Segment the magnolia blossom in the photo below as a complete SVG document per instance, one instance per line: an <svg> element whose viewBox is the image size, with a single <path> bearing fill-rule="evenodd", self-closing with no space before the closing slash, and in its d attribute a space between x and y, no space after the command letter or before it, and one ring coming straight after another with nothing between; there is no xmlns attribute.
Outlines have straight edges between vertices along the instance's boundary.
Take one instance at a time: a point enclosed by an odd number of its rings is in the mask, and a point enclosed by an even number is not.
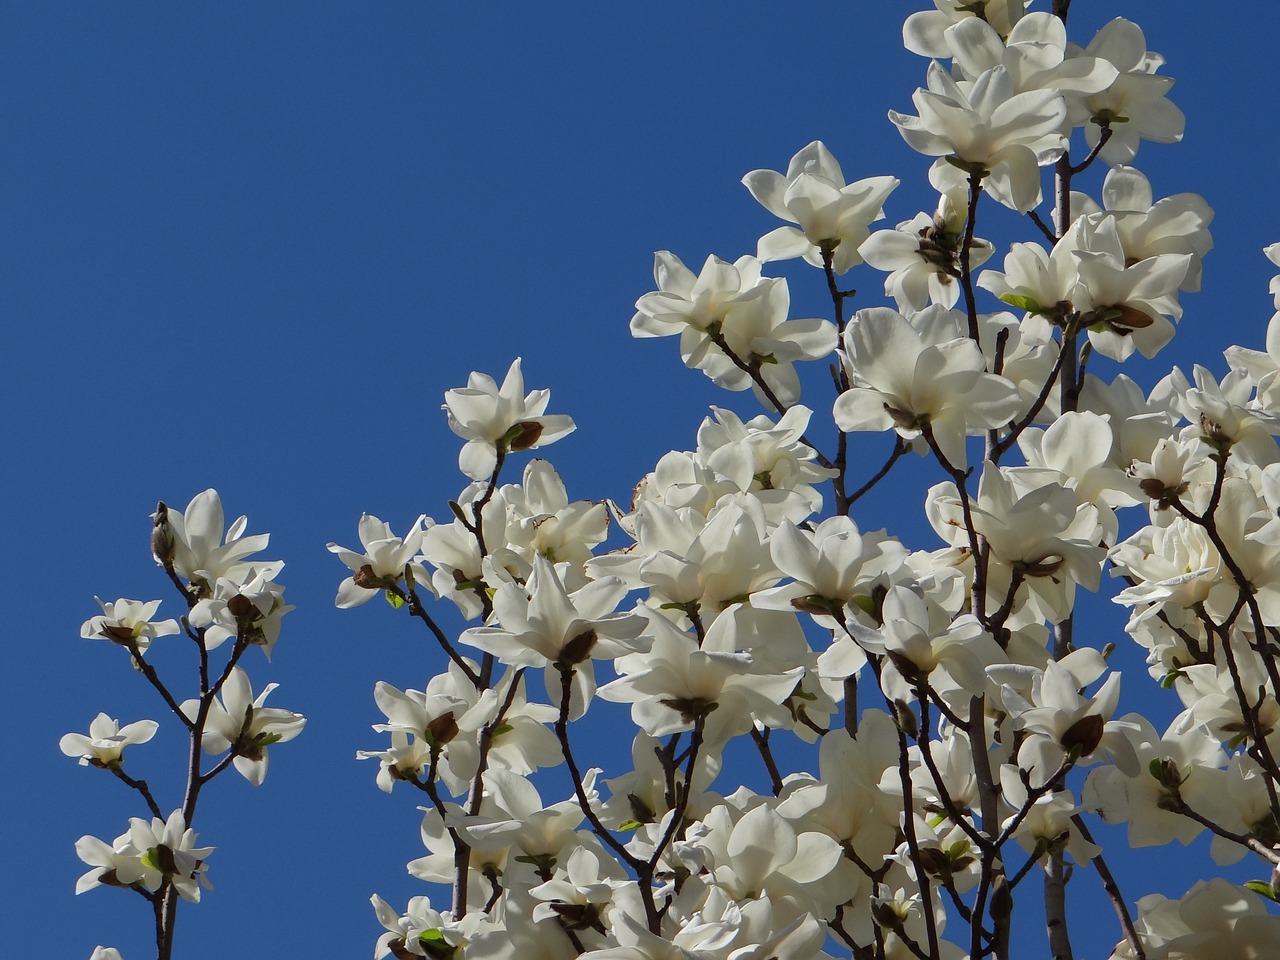
<svg viewBox="0 0 1280 960"><path fill-rule="evenodd" d="M1220 804L1214 799L1225 786L1219 769L1227 760L1216 737L1205 727L1175 723L1161 736L1146 718L1132 714L1125 719L1136 727L1132 738L1137 753L1138 769L1127 772L1107 765L1090 771L1083 797L1085 804L1098 811L1108 823L1128 823L1128 840L1130 847L1143 847L1177 841L1186 846L1204 829L1203 825L1180 811L1182 804L1203 816L1213 813Z"/></svg>
<svg viewBox="0 0 1280 960"><path fill-rule="evenodd" d="M921 213L911 220L899 223L894 231L876 231L858 249L866 262L877 269L891 271L885 281L884 292L894 298L900 311L908 312L921 310L931 303L953 308L960 294L961 258L968 208L964 190L954 190L941 196L937 211L931 216ZM969 246L969 265L974 268L986 261L995 249L990 242L974 237Z"/></svg>
<svg viewBox="0 0 1280 960"><path fill-rule="evenodd" d="M662 250L655 255L654 277L659 289L639 298L630 328L634 337L662 337L679 334L682 359L688 367L701 370L718 385L731 391L754 389L763 402L768 402L752 372L764 382L782 404L793 403L800 395L799 381L792 365L797 361L821 359L835 347L836 326L822 319L787 320L790 298L786 280L761 277L761 260L745 256L732 264L710 256L696 278L675 255Z"/></svg>
<svg viewBox="0 0 1280 960"><path fill-rule="evenodd" d="M595 689L591 660L609 659L646 650L650 641L642 635L647 622L641 616L615 611L628 589L621 580L612 576L595 579L570 595L552 563L538 555L527 585L508 583L499 587L492 600L498 625L472 628L461 634L460 641L490 653L511 666L540 667L573 674L575 685L573 717L580 715ZM548 672L548 692L554 702L561 700L558 681Z"/></svg>
<svg viewBox="0 0 1280 960"><path fill-rule="evenodd" d="M985 539L991 554L987 580L988 608L993 611L1002 605L1017 604L1024 591L1035 612L1055 622L1065 619L1073 606L1076 584L1096 590L1105 551L1093 545L1098 513L1091 504L1079 504L1071 492L1056 482L1028 483L1043 478L987 463L981 477L976 501L969 506L974 531ZM936 532L954 546L966 549L971 547L957 490L949 482L930 489L926 511Z"/></svg>
<svg viewBox="0 0 1280 960"><path fill-rule="evenodd" d="M776 422L763 414L745 422L731 411L712 406L713 417L706 418L698 430L698 454L710 470L730 481L737 490L750 493L765 504L767 513L772 505L789 516L801 511L804 517L821 507L822 495L816 486L835 475L835 470L814 463L817 453L803 439L813 412L800 404L787 410Z"/></svg>
<svg viewBox="0 0 1280 960"><path fill-rule="evenodd" d="M1029 701L1007 684L1002 690L1001 697L1005 707L1025 736L1017 755L1018 766L1029 774L1033 786L1045 785L1066 766L1095 759L1094 753L1105 752L1122 771L1132 776L1138 773L1138 761L1129 735L1131 724L1110 719L1118 703L1120 674L1110 674L1095 696L1085 697L1077 688L1076 677L1065 667L1052 660L1033 681Z"/></svg>
<svg viewBox="0 0 1280 960"><path fill-rule="evenodd" d="M152 621L161 603L160 600L145 602L121 598L112 603L94 597L104 613L87 620L81 627L81 637L88 639L106 639L125 646L134 647L140 652L145 651L155 637L177 634L180 628L176 620Z"/></svg>
<svg viewBox="0 0 1280 960"><path fill-rule="evenodd" d="M468 941L468 931L473 931L476 925L472 920L457 921L431 908L429 898L425 896L417 896L410 899L405 914L399 914L382 898L375 894L371 899L377 918L386 931L376 942L374 956L376 960L392 955L398 958L409 956L438 957L441 951L452 952L463 948Z"/></svg>
<svg viewBox="0 0 1280 960"><path fill-rule="evenodd" d="M213 650L230 638L240 638L245 642L261 647L269 659L280 632L282 616L296 608L283 600L284 586L271 582L270 571L266 571L243 583L221 577L213 586L212 595L201 599L192 609L188 618L193 627L203 628L206 649Z"/></svg>
<svg viewBox="0 0 1280 960"><path fill-rule="evenodd" d="M275 743L291 740L301 732L306 722L303 716L284 709L263 707L265 699L278 685L269 683L255 700L246 673L237 666L232 668L222 688L221 700L215 699L209 705L202 743L205 752L215 755L231 749L236 770L255 786L260 785L266 775L268 764L268 747ZM193 720L198 716L202 702L193 698L180 705L185 716Z"/></svg>
<svg viewBox="0 0 1280 960"><path fill-rule="evenodd" d="M535 449L552 443L576 429L572 419L565 415L544 415L551 394L545 389L525 393L520 357L512 362L500 388L490 376L476 372L471 373L466 387L447 390L443 407L451 430L466 441L459 455L459 469L467 476L476 480L486 479L494 470L499 453Z"/></svg>
<svg viewBox="0 0 1280 960"><path fill-rule="evenodd" d="M151 740L159 726L153 720L140 720L121 727L118 722L104 713L99 713L91 723L88 736L72 733L64 735L58 745L65 755L78 758L81 764L108 768L120 766L124 748L129 745L145 743Z"/></svg>
<svg viewBox="0 0 1280 960"><path fill-rule="evenodd" d="M1198 426L1198 434L1208 449L1222 453L1230 450L1233 457L1263 466L1276 462L1280 457L1274 437L1280 434L1280 414L1268 411L1250 403L1251 385L1249 376L1243 370L1231 370L1218 382L1209 370L1198 364L1193 369L1194 387L1186 379L1180 368L1175 368L1160 388L1169 392L1172 399L1187 420Z"/></svg>
<svg viewBox="0 0 1280 960"><path fill-rule="evenodd" d="M1077 237L1075 250L1077 282L1073 290L1073 302L1089 332L1090 341L1095 349L1114 360L1124 360L1136 349L1149 359L1172 338L1174 329L1167 317L1176 319L1182 315L1176 294L1191 263L1191 254L1160 254L1129 264L1114 217L1097 218L1081 218L1073 227Z"/></svg>
<svg viewBox="0 0 1280 960"><path fill-rule="evenodd" d="M847 623L847 629L863 648L886 658L881 667L881 687L891 700L908 702L916 695L917 685L926 685L941 694L959 692L964 700L985 690L987 667L1006 659L1001 649L973 616L961 616L954 619L941 607L905 585L894 585L885 596L882 609L883 625L878 629L869 629L854 621Z"/></svg>
<svg viewBox="0 0 1280 960"><path fill-rule="evenodd" d="M1065 23L1061 17L1046 11L1034 11L1020 18L1011 29L1002 35L991 22L981 17L966 18L949 27L944 35L956 65L963 75L972 78L997 66L1006 67L1017 91L1054 90L1061 92L1072 102L1085 95L1100 93L1112 85L1118 75L1117 68L1105 60L1079 54L1069 57Z"/></svg>
<svg viewBox="0 0 1280 960"><path fill-rule="evenodd" d="M1150 183L1141 172L1130 166L1118 164L1109 169L1103 184L1101 208L1089 195L1073 191L1071 197L1072 209L1076 216L1100 217L1106 214L1113 218L1127 262L1135 262L1163 254L1187 254L1191 257L1180 288L1188 293L1200 290L1201 260L1214 246L1209 227L1215 213L1200 194L1181 193L1155 201Z"/></svg>
<svg viewBox="0 0 1280 960"><path fill-rule="evenodd" d="M987 372L985 360L977 344L963 336L957 316L937 306L907 318L885 307L860 310L845 330L842 355L853 386L836 400L834 414L837 425L845 431L894 430L907 440L927 432L950 463L962 469L966 464L965 436L1006 425L1019 405L1017 390L1011 382Z"/></svg>
<svg viewBox="0 0 1280 960"><path fill-rule="evenodd" d="M1140 898L1135 926L1147 956L1184 960L1220 960L1227 957L1271 958L1276 956L1276 944L1280 937L1280 917L1273 916L1260 896L1225 879L1215 878L1199 882L1179 900L1170 899L1158 893ZM1111 960L1134 960L1135 955L1128 940L1121 940L1111 955Z"/></svg>
<svg viewBox="0 0 1280 960"><path fill-rule="evenodd" d="M426 530L424 524L426 518L420 515L403 538L394 536L389 525L375 517L365 514L360 519L358 530L364 553L357 553L330 541L326 548L337 556L355 573L340 584L335 604L341 609L361 605L374 597L378 591L391 589L404 580L407 568L414 577L415 584L420 583L430 588L431 580L424 568L412 561L420 550Z"/></svg>
<svg viewBox="0 0 1280 960"><path fill-rule="evenodd" d="M1072 124L1088 121L1084 131L1090 147L1098 145L1103 127L1110 128L1111 136L1099 154L1108 163L1130 163L1136 155L1140 140L1169 143L1181 140L1185 123L1183 113L1166 98L1175 80L1155 73L1164 62L1163 57L1148 50L1143 32L1135 23L1117 17L1100 29L1082 53L1075 47L1076 54L1108 61L1119 71L1116 79L1103 91L1086 97L1082 103L1073 108Z"/></svg>
<svg viewBox="0 0 1280 960"><path fill-rule="evenodd" d="M152 548L164 545L167 556L155 555L158 563L170 562L177 573L188 579L198 593L204 595L220 578L242 581L262 571L274 576L283 564L277 561L250 560L251 555L267 547L270 535L244 536L248 518L242 515L223 532L224 515L220 497L214 489L208 489L194 497L183 512L162 505L154 516L157 526Z"/></svg>
<svg viewBox="0 0 1280 960"><path fill-rule="evenodd" d="M821 141L813 141L791 159L785 174L763 169L747 173L742 181L754 198L775 215L799 226L778 228L760 239L757 256L763 261L802 257L813 265L821 267L828 256L834 271L840 275L863 261L858 248L868 236L870 223L883 217L883 203L900 181L893 177L874 177L847 184L839 164Z"/></svg>
<svg viewBox="0 0 1280 960"><path fill-rule="evenodd" d="M902 30L905 49L922 56L944 59L954 55L948 39L948 28L971 19L980 19L992 25L999 37L1009 37L1015 26L1025 14L1026 0L982 0L978 4L966 0L933 0L936 9L914 12L907 17Z"/></svg>
<svg viewBox="0 0 1280 960"><path fill-rule="evenodd" d="M1000 202L1022 213L1033 209L1041 200L1039 167L1054 162L1067 147L1061 129L1067 115L1062 95L1054 89L1018 92L1006 66L1000 65L984 71L971 81L956 81L935 61L927 73L927 88L918 89L912 98L919 113L918 117L890 111L888 116L911 147L924 155L952 158L973 175L983 179L985 188ZM956 178L940 170L937 177L930 177L940 189L946 190Z"/></svg>
<svg viewBox="0 0 1280 960"><path fill-rule="evenodd" d="M155 892L165 882L170 883L185 900L199 902L201 886L211 888L204 876L207 867L203 861L215 848L195 846L197 835L187 827L181 811L176 809L166 820L155 818L150 821L134 818L130 820L130 829L109 845L91 836L82 837L76 844L76 850L81 859L94 868L79 879L76 888L77 895L105 883L118 886L136 886Z"/></svg>
<svg viewBox="0 0 1280 960"><path fill-rule="evenodd" d="M599 695L605 700L631 703L632 721L654 738L699 726L708 745L718 746L749 729L754 717L778 725L785 724L787 715L783 704L805 672L800 666L777 674L757 665L752 655L743 651L748 639L741 635L742 620L722 614L707 630L702 642L659 617L650 618L655 639L649 653L619 658L616 666L621 678L600 688Z"/></svg>

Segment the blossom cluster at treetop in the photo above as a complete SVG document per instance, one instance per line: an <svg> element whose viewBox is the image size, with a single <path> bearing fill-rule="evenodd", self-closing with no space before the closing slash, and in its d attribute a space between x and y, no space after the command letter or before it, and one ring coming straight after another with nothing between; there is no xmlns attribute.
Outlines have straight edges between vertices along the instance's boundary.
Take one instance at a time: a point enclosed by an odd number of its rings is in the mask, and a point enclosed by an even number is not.
<svg viewBox="0 0 1280 960"><path fill-rule="evenodd" d="M777 219L749 254L688 266L668 250L654 254L654 290L638 297L630 329L637 338L678 337L681 360L729 392L751 391L764 412L748 417L714 406L686 450L664 453L626 501L574 498L543 451L576 428L514 360L501 379L477 372L443 398L466 486L446 507L405 524L361 516L354 546L328 545L348 573L336 588L336 607L387 606L420 622L439 654L423 689L377 684L380 735L359 757L382 791L421 802L423 851L407 869L428 886L402 908L375 896L376 956L444 960L792 960L1021 956L1045 926L1052 957L1073 957L1067 884L1096 884L1114 907L1114 958L1280 957L1280 445L1280 278L1264 350L1228 347L1226 376L1174 368L1148 392L1123 372L1105 380L1090 368L1155 358L1177 332L1181 293L1199 291L1214 212L1194 193L1159 198L1136 164L1142 151L1181 139L1184 119L1139 26L1116 18L1083 45L1067 40L1067 1L1038 12L1019 0L937 1L904 22L905 47L927 59L924 86L888 118L910 147L933 161L910 220L881 224L904 185L863 157L854 181L821 141L802 146L781 171L762 167L742 177L749 195ZM210 854L191 830L201 786L228 767L261 785L271 749L303 732L304 718L256 697L241 659L252 645L270 654L286 611L277 562L253 559L268 541L225 521L211 490L182 511L159 505L152 550L187 607L181 620L157 620L159 601L104 601L82 636L118 644L190 736L197 759L179 807L169 812L125 768L156 733L156 721L97 718L87 733L64 736L61 750L137 789L149 810L113 843L82 837L79 892L103 885L134 889L153 906L161 960L170 956L177 900L199 901ZM1132 848L1213 837L1203 879L1178 899L1118 887L1090 823L1124 824ZM930 477L922 511L936 539L910 545L859 506L870 490L909 469ZM1116 642L1139 644L1151 678L1183 707L1166 729L1121 708L1121 676L1107 662ZM186 642L197 648L197 695L180 702L147 661L151 645ZM792 318L789 281L766 271L801 258L830 300L829 317ZM1081 596L1104 591L1128 611L1127 640L1076 628ZM976 233L995 204L1020 217L1029 239L999 246ZM589 726L629 718L629 750L599 750ZM885 298L852 310L851 273ZM1223 868L1248 858L1260 879L1241 886ZM221 759L202 768L196 747Z"/></svg>

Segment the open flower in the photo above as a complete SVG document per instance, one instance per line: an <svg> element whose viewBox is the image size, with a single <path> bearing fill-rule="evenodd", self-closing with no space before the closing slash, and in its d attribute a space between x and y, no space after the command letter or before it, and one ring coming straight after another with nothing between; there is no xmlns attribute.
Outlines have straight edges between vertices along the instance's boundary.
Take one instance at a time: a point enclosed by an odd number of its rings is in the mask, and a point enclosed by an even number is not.
<svg viewBox="0 0 1280 960"><path fill-rule="evenodd" d="M894 230L876 231L861 245L860 252L867 263L879 270L891 271L884 284L885 293L895 299L899 310L908 312L922 310L931 302L951 308L959 298L960 261L967 210L967 200L959 189L940 196L937 212L931 216L922 212L911 220L899 223ZM987 241L975 237L970 246L970 265L976 267L988 259L995 248Z"/></svg>
<svg viewBox="0 0 1280 960"><path fill-rule="evenodd" d="M743 256L731 264L714 256L708 257L697 277L673 254L662 250L655 254L654 277L659 289L639 298L631 325L632 335L639 338L679 335L681 355L687 367L701 370L718 385L733 392L753 388L764 402L768 402L749 370L760 376L783 404L795 403L801 393L793 365L796 361L821 359L835 348L836 327L822 319L787 319L791 299L785 279L761 277L761 259Z"/></svg>
<svg viewBox="0 0 1280 960"><path fill-rule="evenodd" d="M920 115L913 116L890 111L889 116L911 148L926 155L951 158L971 173L983 175L986 188L999 202L1025 213L1038 205L1041 196L1039 166L1054 162L1065 151L1066 143L1061 131L1067 113L1062 95L1054 89L1017 92L1007 68L1002 65L980 73L973 81L957 81L935 61L927 73L927 88L918 89L912 98ZM931 175L931 182L938 186L938 177Z"/></svg>
<svg viewBox="0 0 1280 960"><path fill-rule="evenodd" d="M846 184L839 164L821 141L813 141L791 158L785 175L771 170L756 170L744 175L743 182L754 198L775 215L799 226L778 228L760 239L757 256L763 261L802 258L816 266L822 266L824 255L831 257L834 271L841 274L863 261L858 249L869 234L869 223L882 218L884 201L900 182L892 176L874 177Z"/></svg>
<svg viewBox="0 0 1280 960"><path fill-rule="evenodd" d="M129 831L119 837L110 845L91 836L82 837L76 844L77 855L93 868L79 879L76 888L77 895L100 885L136 887L155 892L167 880L185 900L199 902L201 886L210 887L204 876L207 869L204 860L215 848L194 846L198 835L188 828L181 810L174 810L166 820L131 818Z"/></svg>
<svg viewBox="0 0 1280 960"><path fill-rule="evenodd" d="M893 430L908 440L928 431L950 463L961 470L966 465L965 436L1006 425L1021 404L1016 386L1003 378L987 372L985 359L976 343L964 337L955 315L940 307L932 307L908 319L888 308L872 308L859 311L844 332L843 354L852 385L835 401L835 423L844 431Z"/></svg>
<svg viewBox="0 0 1280 960"><path fill-rule="evenodd" d="M393 588L404 578L406 567L412 568L416 584L431 586L431 579L425 568L411 562L420 550L426 530L424 517L420 516L403 538L395 537L387 524L376 517L365 514L360 519L358 531L364 553L357 553L332 542L326 546L329 551L336 554L355 573L340 584L335 603L338 608L351 608L362 604L373 598L378 591Z"/></svg>
<svg viewBox="0 0 1280 960"><path fill-rule="evenodd" d="M231 749L235 768L253 785L259 786L266 775L268 763L267 747L275 743L291 740L301 732L306 722L303 716L283 709L263 707L264 700L278 684L268 684L254 700L247 675L239 666L232 668L222 688L221 703L216 698L210 706L202 742L205 752L215 755ZM194 721L201 702L193 698L180 705L185 716Z"/></svg>
<svg viewBox="0 0 1280 960"><path fill-rule="evenodd" d="M1083 51L1075 48L1073 53L1109 61L1118 70L1118 76L1105 90L1086 97L1082 105L1073 106L1073 125L1084 123L1087 142L1093 148L1100 141L1103 128L1109 128L1112 134L1098 155L1109 164L1132 163L1141 140L1170 144L1181 140L1186 120L1180 109L1166 98L1175 80L1155 73L1164 62L1163 57L1146 49L1145 35L1137 25L1122 18L1117 18L1102 27Z"/></svg>
<svg viewBox="0 0 1280 960"><path fill-rule="evenodd" d="M451 430L466 441L459 455L459 467L465 476L478 480L487 479L495 468L498 454L535 449L558 440L575 429L572 419L566 415L544 415L550 396L549 389L534 390L525 395L520 357L512 362L500 388L490 376L474 371L469 377L467 387L446 391L444 406Z"/></svg>
<svg viewBox="0 0 1280 960"><path fill-rule="evenodd" d="M159 726L153 720L142 720L120 727L119 722L100 712L91 723L88 736L72 733L64 735L59 742L60 749L67 756L78 757L81 764L105 768L120 766L123 749L128 745L145 743L151 740Z"/></svg>
<svg viewBox="0 0 1280 960"><path fill-rule="evenodd" d="M144 602L121 598L113 603L94 598L101 607L104 614L91 618L82 625L81 637L89 639L106 639L124 646L135 646L139 652L145 651L153 638L179 633L179 627L176 621L170 620L156 622L152 620L161 604L159 600Z"/></svg>
<svg viewBox="0 0 1280 960"><path fill-rule="evenodd" d="M200 595L211 589L218 579L225 578L241 581L261 571L277 572L284 565L278 561L249 560L251 555L267 547L269 534L244 536L248 517L240 516L223 533L224 511L217 490L207 489L194 497L183 512L163 505L153 517L157 524L158 537L153 540L153 548L160 539L170 538L171 560L174 569L189 580ZM165 559L157 555L163 565Z"/></svg>

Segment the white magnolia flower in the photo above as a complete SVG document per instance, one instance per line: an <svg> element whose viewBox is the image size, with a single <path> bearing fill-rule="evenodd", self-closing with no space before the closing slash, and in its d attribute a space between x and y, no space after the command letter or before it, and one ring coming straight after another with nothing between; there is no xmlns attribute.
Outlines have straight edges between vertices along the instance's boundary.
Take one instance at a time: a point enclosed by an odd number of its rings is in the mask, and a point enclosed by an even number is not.
<svg viewBox="0 0 1280 960"><path fill-rule="evenodd" d="M1180 960L1221 960L1228 957L1273 960L1277 955L1276 943L1280 941L1280 918L1271 914L1261 896L1225 879L1214 878L1199 882L1179 900L1170 899L1161 894L1153 894L1140 898L1135 926L1147 956ZM1122 940L1113 951L1110 960L1134 960L1135 955L1128 940Z"/></svg>
<svg viewBox="0 0 1280 960"><path fill-rule="evenodd" d="M1069 58L1065 24L1061 18L1049 12L1031 12L1022 17L1007 34L1002 34L987 20L980 17L965 18L946 29L945 36L956 66L963 76L973 78L1000 65L1007 69L1017 91L1057 90L1074 102L1084 95L1099 93L1109 87L1119 74L1117 68L1105 60L1078 54Z"/></svg>
<svg viewBox="0 0 1280 960"><path fill-rule="evenodd" d="M890 111L889 116L911 148L926 155L949 158L960 163L968 172L982 175L985 187L998 201L1022 213L1033 209L1041 200L1039 167L1054 162L1067 148L1061 130L1067 114L1062 95L1054 89L1017 92L1012 78L1003 64L983 72L971 81L956 81L935 61L927 73L927 88L918 89L912 98L920 115L913 116ZM948 190L957 178L942 170L930 180L941 190Z"/></svg>
<svg viewBox="0 0 1280 960"><path fill-rule="evenodd" d="M411 898L403 915L399 914L382 898L375 894L371 899L377 918L386 931L377 941L374 954L375 960L390 956L399 958L414 956L434 958L451 955L462 950L477 925L474 916L458 921L432 908L428 897L418 896Z"/></svg>
<svg viewBox="0 0 1280 960"><path fill-rule="evenodd" d="M212 595L199 601L189 614L189 622L196 629L205 629L205 649L214 649L230 638L242 637L245 642L262 647L268 660L280 633L282 617L296 608L283 600L284 586L271 581L268 570L245 583L238 583L223 577L214 585Z"/></svg>
<svg viewBox="0 0 1280 960"><path fill-rule="evenodd" d="M1132 163L1141 139L1167 144L1181 140L1185 123L1183 113L1166 98L1175 80L1155 73L1165 61L1163 57L1148 50L1142 30L1132 22L1117 18L1102 27L1083 51L1073 45L1072 54L1098 58L1112 64L1118 72L1117 78L1103 91L1087 96L1081 104L1073 104L1072 125L1084 123L1087 142L1091 148L1099 142L1103 125L1109 126L1112 135L1099 154L1109 164Z"/></svg>
<svg viewBox="0 0 1280 960"><path fill-rule="evenodd" d="M265 699L278 685L269 683L255 700L247 675L241 667L232 668L223 686L220 700L214 699L208 710L202 745L206 753L218 754L231 749L236 770L255 786L259 786L267 774L269 745L290 740L301 732L306 722L303 716L284 709L263 707ZM200 700L192 699L181 704L182 712L190 719L195 720L200 706Z"/></svg>
<svg viewBox="0 0 1280 960"><path fill-rule="evenodd" d="M1110 674L1093 697L1082 695L1070 670L1056 661L1050 661L1042 673L1034 678L1028 700L1007 684L1001 690L1003 705L1025 737L1017 753L1017 765L1030 776L1032 785L1037 787L1048 782L1066 764L1078 764L1098 760L1103 751L1127 775L1136 776L1139 770L1136 754L1130 738L1132 723L1110 719L1118 703L1120 674Z"/></svg>
<svg viewBox="0 0 1280 960"><path fill-rule="evenodd" d="M969 19L979 19L990 24L1001 38L1009 37L1016 25L1025 14L1025 0L982 0L978 4L967 0L933 0L936 9L916 12L907 16L903 29L904 46L911 52L931 58L945 59L954 56L948 38L948 29Z"/></svg>
<svg viewBox="0 0 1280 960"><path fill-rule="evenodd" d="M960 297L961 253L967 216L967 198L964 190L954 190L941 195L937 211L931 216L922 212L911 220L899 223L895 230L874 232L858 250L867 263L879 270L891 271L884 284L885 293L894 298L900 311L909 312L923 310L930 302L952 308ZM987 241L975 237L970 246L970 267L979 266L990 257L995 248Z"/></svg>
<svg viewBox="0 0 1280 960"><path fill-rule="evenodd" d="M92 617L81 626L81 637L88 639L106 639L125 646L136 646L139 652L145 651L153 638L178 633L180 628L175 620L152 622L161 602L158 600L145 602L120 598L113 603L94 598L103 610L103 615Z"/></svg>
<svg viewBox="0 0 1280 960"><path fill-rule="evenodd" d="M269 542L268 533L244 537L248 517L238 517L223 534L224 514L220 498L215 490L209 489L195 496L183 512L164 506L155 515L160 533L170 538L171 560L174 569L189 581L199 594L205 594L221 577L242 582L262 571L274 576L284 564L278 561L249 560L251 555L265 548Z"/></svg>
<svg viewBox="0 0 1280 960"><path fill-rule="evenodd" d="M802 148L791 160L785 174L763 169L747 173L742 181L754 198L775 215L799 226L778 228L760 239L757 256L763 261L802 257L812 265L822 266L824 254L831 257L833 270L840 275L863 261L858 249L868 235L870 223L883 217L883 202L899 183L897 178L886 176L869 178L846 185L840 165L821 141L815 141Z"/></svg>
<svg viewBox="0 0 1280 960"><path fill-rule="evenodd" d="M215 848L195 846L197 835L187 827L181 810L174 810L167 820L131 818L129 831L109 845L91 836L82 837L76 844L77 855L94 868L78 879L76 890L78 894L103 884L128 887L138 886L155 893L165 881L171 884L183 898L193 902L199 902L201 886L211 888L204 876L207 869L204 860Z"/></svg>
<svg viewBox="0 0 1280 960"><path fill-rule="evenodd" d="M639 338L679 335L682 359L691 369L700 369L718 385L733 392L753 388L763 403L773 406L743 364L763 379L782 404L793 404L800 396L800 384L792 364L802 360L815 360L827 356L835 347L836 327L825 319L787 319L791 299L785 279L761 277L761 259L744 256L732 264L710 256L697 276L669 251L655 253L654 277L659 289L644 295L636 303L637 311L631 322L632 335Z"/></svg>
<svg viewBox="0 0 1280 960"><path fill-rule="evenodd" d="M1130 166L1118 164L1109 169L1103 184L1101 207L1088 195L1072 191L1070 207L1076 216L1099 217L1107 213L1113 218L1127 262L1135 262L1162 254L1188 254L1192 257L1180 288L1188 293L1200 290L1202 257L1214 247L1209 228L1215 213L1200 194L1181 193L1155 201L1150 183L1143 173Z"/></svg>
<svg viewBox="0 0 1280 960"><path fill-rule="evenodd" d="M91 723L88 736L72 733L64 735L59 742L60 749L65 755L79 758L80 764L101 767L116 767L120 765L124 748L129 745L145 743L151 740L159 726L153 720L141 720L119 727L119 722L100 712Z"/></svg>
<svg viewBox="0 0 1280 960"><path fill-rule="evenodd" d="M859 311L845 330L842 355L853 386L838 397L833 411L837 425L844 431L894 430L905 439L915 438L928 429L950 464L962 469L967 463L964 437L1007 425L1021 402L1016 388L1010 381L987 372L986 361L978 345L964 336L958 315L939 307L932 307L908 319L888 308L871 308Z"/></svg>
<svg viewBox="0 0 1280 960"><path fill-rule="evenodd" d="M374 597L380 591L396 586L404 579L406 567L412 568L415 583L431 588L431 578L424 568L412 561L422 547L426 526L426 518L420 515L403 538L394 536L388 524L371 515L363 514L359 522L358 531L364 553L358 553L332 542L327 545L327 549L338 556L354 573L340 584L335 602L337 607L345 609L361 605Z"/></svg>
<svg viewBox="0 0 1280 960"><path fill-rule="evenodd" d="M490 376L475 371L470 375L466 387L447 390L443 407L451 430L466 441L459 455L459 467L463 474L475 480L487 479L496 467L498 454L535 449L558 440L575 429L572 419L566 415L544 415L551 393L544 389L525 393L520 357L512 362L500 388Z"/></svg>

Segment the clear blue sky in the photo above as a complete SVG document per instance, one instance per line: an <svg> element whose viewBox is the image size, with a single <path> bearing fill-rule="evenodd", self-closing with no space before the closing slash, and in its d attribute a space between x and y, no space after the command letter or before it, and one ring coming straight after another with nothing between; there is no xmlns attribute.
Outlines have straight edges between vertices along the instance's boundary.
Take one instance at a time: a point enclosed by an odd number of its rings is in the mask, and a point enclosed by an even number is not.
<svg viewBox="0 0 1280 960"><path fill-rule="evenodd" d="M93 3L46 0L0 10L0 188L3 435L7 533L3 585L8 627L0 678L0 705L10 744L0 803L9 832L0 879L0 939L12 956L87 957L94 943L117 944L129 960L147 957L148 914L138 897L107 889L74 898L75 839L87 833L111 840L140 809L122 786L60 755L56 741L103 710L122 720L160 719L162 735L133 753L130 769L155 781L166 809L178 803L172 777L178 731L117 650L78 639L80 622L98 611L92 597L170 598L148 555L149 514L158 498L180 506L208 485L271 537L293 612L269 668L253 650L246 660L255 685L281 683L271 702L309 716L304 735L274 752L270 776L257 792L231 774L209 789L198 820L216 890L181 920L177 953L186 960L279 956L366 957L380 931L367 902L375 890L398 906L423 888L402 867L420 852L415 795L383 796L353 752L381 746L371 692L376 679L421 688L440 663L423 634L381 605L340 613L331 602L344 568L323 549L329 539L352 546L362 510L404 527L422 511L442 518L463 483L439 402L475 368L499 375L522 354L528 385L552 387L554 411L574 415L579 432L549 450L575 498L627 497L631 486L667 448L688 448L710 401L755 413L749 395L724 396L680 366L673 341L632 342L626 330L635 298L651 289L652 251L667 247L695 266L711 252L733 260L776 224L738 183L754 167L780 168L809 140L825 139L851 179L893 173L905 181L888 203L888 225L933 207L925 159L906 149L884 112L907 108L927 64L900 48L900 19L919 4L619 3ZM1149 385L1174 362L1222 368L1221 349L1232 341L1260 347L1270 309L1262 246L1280 239L1274 187L1280 162L1269 84L1280 12L1267 3L1238 5L1230 17L1192 15L1192 3L1075 1L1073 37L1084 40L1115 14L1137 20L1178 81L1172 97L1189 116L1184 145L1144 145L1137 161L1160 194L1200 191L1217 210L1214 251L1173 346L1135 375ZM1129 873L1177 895L1196 878L1167 864L1213 868L1197 856L1135 861ZM918 474L900 500L873 503L858 521L872 530L916 510L932 475ZM797 317L825 311L817 272L790 270ZM879 304L882 276L865 267L853 275L860 305ZM1095 957L1117 938L1108 915L1096 941L1082 927L1079 944ZM992 213L986 237L1013 236L1014 218ZM1118 619L1109 610L1096 621L1109 639ZM916 526L912 546L937 545Z"/></svg>

